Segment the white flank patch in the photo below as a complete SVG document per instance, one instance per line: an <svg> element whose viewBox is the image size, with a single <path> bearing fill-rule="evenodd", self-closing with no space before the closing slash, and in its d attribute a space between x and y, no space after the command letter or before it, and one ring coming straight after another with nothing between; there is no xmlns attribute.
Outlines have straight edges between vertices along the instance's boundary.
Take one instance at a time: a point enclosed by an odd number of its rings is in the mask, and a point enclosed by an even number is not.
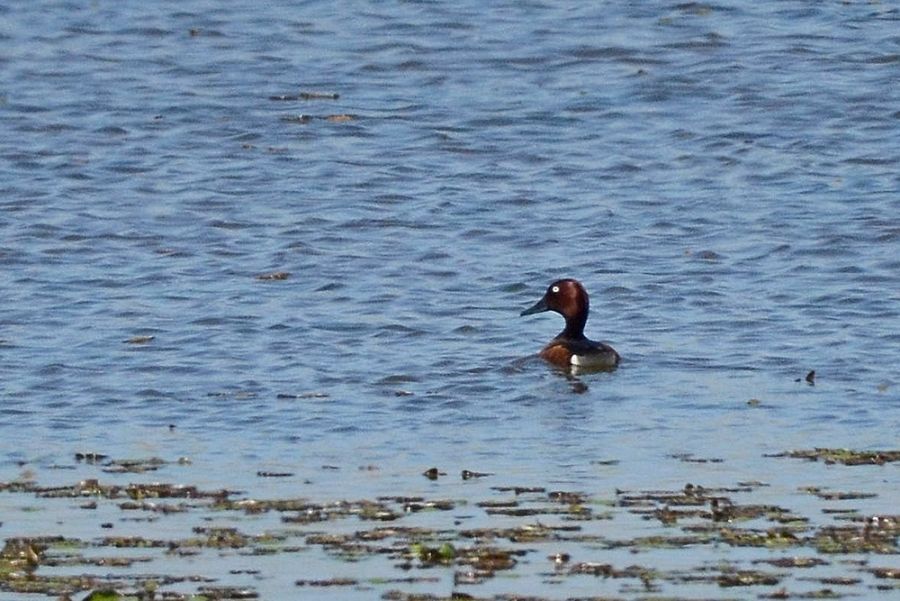
<svg viewBox="0 0 900 601"><path fill-rule="evenodd" d="M572 355L570 361L571 364L575 366L586 367L609 367L615 365L615 355L612 353L596 353L598 354L586 355Z"/></svg>

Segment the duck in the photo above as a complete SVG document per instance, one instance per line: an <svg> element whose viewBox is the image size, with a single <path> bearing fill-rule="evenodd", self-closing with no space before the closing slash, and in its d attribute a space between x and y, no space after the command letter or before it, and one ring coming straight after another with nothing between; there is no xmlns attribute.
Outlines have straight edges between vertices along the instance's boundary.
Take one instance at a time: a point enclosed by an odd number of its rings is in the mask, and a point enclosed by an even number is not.
<svg viewBox="0 0 900 601"><path fill-rule="evenodd" d="M557 312L565 318L565 328L540 351L539 356L553 365L567 369L575 368L605 370L613 369L622 361L619 353L607 344L588 339L583 332L589 313L589 296L583 285L575 279L560 279L550 284L543 297L519 315L524 316L549 311Z"/></svg>

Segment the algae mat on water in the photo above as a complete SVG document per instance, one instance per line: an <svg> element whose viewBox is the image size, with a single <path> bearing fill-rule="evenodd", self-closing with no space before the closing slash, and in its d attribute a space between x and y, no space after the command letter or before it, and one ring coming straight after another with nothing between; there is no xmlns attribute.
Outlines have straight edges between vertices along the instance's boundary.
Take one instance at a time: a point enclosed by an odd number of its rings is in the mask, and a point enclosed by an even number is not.
<svg viewBox="0 0 900 601"><path fill-rule="evenodd" d="M310 597L417 599L696 599L750 597L775 599L889 597L900 591L900 521L895 498L881 498L877 491L834 490L808 483L779 495L765 482L736 480L732 486L708 487L690 483L676 489L642 490L610 489L605 496L574 490L557 490L538 482L505 486L502 474L463 471L469 494L435 499L416 493L322 502L300 497L260 499L247 492L227 489L205 490L198 485L120 480L175 469L191 472L190 461L114 460L94 453L75 456L80 468L97 470L97 476L58 486L41 486L33 468L21 479L0 484L4 510L0 559L0 594L16 598L187 600ZM842 469L895 469L900 452L816 449L781 453L775 463L790 458L825 461ZM445 481L456 478L436 469L409 476L410 488L420 490L418 480ZM259 479L291 478L294 474L257 471ZM701 464L711 463L691 457L671 458ZM853 502L866 502L866 512L853 506Z"/></svg>

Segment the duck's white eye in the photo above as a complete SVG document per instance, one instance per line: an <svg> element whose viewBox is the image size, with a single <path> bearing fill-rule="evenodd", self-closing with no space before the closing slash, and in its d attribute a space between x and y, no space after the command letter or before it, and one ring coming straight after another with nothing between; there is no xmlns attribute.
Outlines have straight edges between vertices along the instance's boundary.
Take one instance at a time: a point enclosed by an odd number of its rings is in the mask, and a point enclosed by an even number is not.
<svg viewBox="0 0 900 601"><path fill-rule="evenodd" d="M560 289L559 286L555 286L555 284L551 289L553 293L559 293Z"/></svg>

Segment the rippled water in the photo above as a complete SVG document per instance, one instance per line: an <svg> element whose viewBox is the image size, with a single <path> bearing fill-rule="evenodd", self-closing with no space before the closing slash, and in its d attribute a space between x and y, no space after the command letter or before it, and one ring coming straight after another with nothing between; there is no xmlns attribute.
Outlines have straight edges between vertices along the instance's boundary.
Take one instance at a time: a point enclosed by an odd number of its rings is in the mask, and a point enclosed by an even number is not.
<svg viewBox="0 0 900 601"><path fill-rule="evenodd" d="M891 3L596 3L579 7L549 3L269 3L251 8L194 0L175 4L35 2L0 8L0 254L4 282L0 307L1 477L14 477L24 465L47 466L85 450L127 455L191 456L212 484L260 487L256 470L285 466L299 473L295 493L334 498L376 494L413 480L426 467L487 470L517 481L558 482L588 490L747 478L778 479L761 454L813 446L885 447L896 445L900 424L897 358L900 345L900 11ZM581 377L587 392L531 356L563 326L558 315L518 318L554 278L580 278L593 296L587 335L613 343L625 360L616 372ZM725 459L713 469L681 464L667 456L685 452ZM894 477L854 484L899 490ZM612 474L591 461L620 459ZM322 465L340 467L340 477L322 476ZM281 270L288 279L269 281L256 277ZM797 382L814 368L816 385Z"/></svg>

